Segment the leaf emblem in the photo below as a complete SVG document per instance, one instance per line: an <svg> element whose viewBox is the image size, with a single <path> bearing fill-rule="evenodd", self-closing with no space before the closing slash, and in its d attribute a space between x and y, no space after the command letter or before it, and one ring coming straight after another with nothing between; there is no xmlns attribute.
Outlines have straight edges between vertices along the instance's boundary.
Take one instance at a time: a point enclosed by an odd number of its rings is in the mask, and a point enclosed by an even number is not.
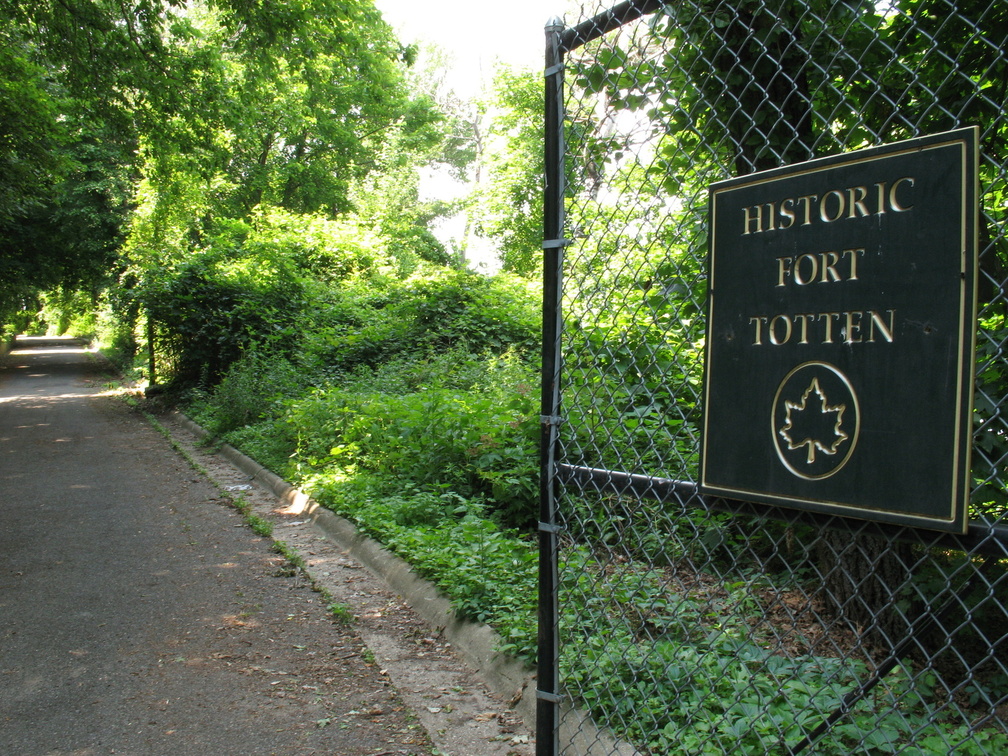
<svg viewBox="0 0 1008 756"><path fill-rule="evenodd" d="M806 446L806 460L809 465L815 463L817 452L831 456L836 454L838 449L850 436L841 428L846 408L844 404L830 405L826 396L819 383L818 378L814 377L798 402L785 401L785 422L777 432L787 444L787 449L794 451Z"/></svg>

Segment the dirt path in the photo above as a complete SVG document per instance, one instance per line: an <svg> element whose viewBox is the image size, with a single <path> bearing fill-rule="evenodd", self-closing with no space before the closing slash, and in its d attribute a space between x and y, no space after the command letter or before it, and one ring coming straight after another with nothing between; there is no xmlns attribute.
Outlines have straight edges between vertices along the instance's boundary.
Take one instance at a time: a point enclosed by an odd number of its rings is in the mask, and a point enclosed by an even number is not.
<svg viewBox="0 0 1008 756"><path fill-rule="evenodd" d="M532 753L502 704L487 694L447 647L366 572L305 530L299 547L325 578L346 569L338 581L357 599L341 599L337 618L308 578L269 547L273 541L254 535L227 501L226 480L213 484L172 449L168 440L118 399L103 394L104 374L94 356L73 348L37 346L10 354L0 375L0 699L0 754L336 754L368 756L444 753L460 756ZM392 679L385 656L409 658L411 665L454 668L459 682L444 688ZM396 640L389 648L364 643L369 635ZM466 735L451 751L449 732ZM466 711L464 722L452 720L452 712ZM298 524L277 525L297 532Z"/></svg>

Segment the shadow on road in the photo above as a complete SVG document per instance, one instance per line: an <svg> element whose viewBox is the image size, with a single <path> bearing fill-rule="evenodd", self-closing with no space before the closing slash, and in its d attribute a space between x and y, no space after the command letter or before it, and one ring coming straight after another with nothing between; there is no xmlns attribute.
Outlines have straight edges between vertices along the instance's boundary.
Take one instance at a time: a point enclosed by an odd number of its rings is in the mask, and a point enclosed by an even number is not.
<svg viewBox="0 0 1008 756"><path fill-rule="evenodd" d="M425 734L414 731L406 711L391 700L387 680L366 659L360 638L349 628L335 625L317 594L282 570L284 559L247 528L222 493L171 449L170 442L118 399L105 396L106 363L79 341L18 338L0 373L0 754L34 755L127 753L136 756L172 754L401 754L429 752Z"/></svg>

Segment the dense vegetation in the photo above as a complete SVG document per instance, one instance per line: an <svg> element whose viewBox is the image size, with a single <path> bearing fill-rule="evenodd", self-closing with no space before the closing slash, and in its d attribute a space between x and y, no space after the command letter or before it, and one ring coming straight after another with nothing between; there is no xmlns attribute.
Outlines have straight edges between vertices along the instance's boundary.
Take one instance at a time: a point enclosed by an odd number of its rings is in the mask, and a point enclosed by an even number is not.
<svg viewBox="0 0 1008 756"><path fill-rule="evenodd" d="M167 392L212 433L254 457L401 554L440 586L461 616L492 623L515 655L535 656L538 401L541 75L504 69L479 103L463 103L445 89L427 52L401 46L368 0L143 0L128 6L108 0L11 0L0 5L0 319L8 333L46 330L94 336L131 377ZM694 14L702 29L668 11L651 25L656 39L676 37L678 60L634 61L635 49L598 52L569 78L578 95L599 104L598 117L571 124L585 150L570 158L589 251L571 271L565 414L593 436L566 438L567 452L599 466L633 466L673 478L695 477L701 370L705 185L729 164L739 173L809 156L794 149L905 137L912 129L890 113L845 114L837 103L861 95L806 81L801 86L835 98L815 105L835 114L829 130L743 87L740 99L752 103L727 115L705 110L712 85L696 68L729 64L695 44L696 38L743 44L744 31L713 14ZM701 733L714 728L743 752L760 753L806 728L780 699L779 679L800 679L787 696L821 710L865 673L864 665L823 656L768 654L746 621L760 612L752 576L740 576L713 605L674 595L645 561L690 561L693 553L672 553L670 535L725 567L742 540L727 515L702 518L639 501L623 518L598 517L591 501L577 501L563 572L589 584L597 597L566 617L564 672L595 716L631 709L666 717L657 732L635 724L622 733L658 753L680 744L687 723ZM981 322L975 515L993 520L1003 516L1005 439L998 402L1004 394L1005 301L988 291ZM913 709L925 694L901 667L821 752L851 752L875 705ZM874 19L881 49L860 24L866 61L889 54L906 29L874 17L873 4L854 4L831 16L837 34L856 16ZM472 184L468 199L454 203L427 200L420 192L421 169L434 169ZM466 251L473 234L494 240L503 272L488 276L468 271ZM640 160L609 126L627 115L659 144L652 162ZM886 753L911 729L929 726L924 704L918 716L887 718L870 747ZM619 570L597 560L636 516L655 527L627 547ZM987 124L985 151L1003 161L1006 130L997 113L983 111L993 98L970 105ZM993 235L983 257L986 284L1005 280L1004 237ZM602 179L643 187L635 206L615 207L597 189ZM792 115L793 129L743 139L752 122L773 122L761 109ZM466 236L445 243L431 232L438 220L459 213L468 217ZM987 212L1003 220L1004 182L990 165ZM923 68L939 98L954 99L942 71ZM962 56L992 88L1006 74ZM661 701L640 700L640 680L660 681ZM708 142L747 148L707 155L698 135L706 129ZM907 43L906 71L927 52ZM815 555L795 553L787 579ZM614 217L635 233L623 236L604 226ZM968 736L950 726L935 746ZM619 309L605 306L613 290L622 292ZM822 79L842 81L844 72L823 69ZM705 664L699 677L686 672L698 658ZM676 635L693 618L697 633ZM865 123L889 124L869 134Z"/></svg>

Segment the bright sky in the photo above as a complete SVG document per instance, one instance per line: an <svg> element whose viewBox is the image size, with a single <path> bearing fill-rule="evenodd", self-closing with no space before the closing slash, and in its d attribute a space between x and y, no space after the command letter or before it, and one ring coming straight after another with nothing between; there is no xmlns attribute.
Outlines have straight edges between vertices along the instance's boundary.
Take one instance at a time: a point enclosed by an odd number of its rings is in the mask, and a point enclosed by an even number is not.
<svg viewBox="0 0 1008 756"><path fill-rule="evenodd" d="M499 2L484 0L375 0L375 4L389 24L394 27L403 43L434 42L453 56L456 62L449 81L461 96L474 95L479 91L479 82L490 78L494 61L498 59L510 64L536 68L542 68L545 44L544 27L553 15L562 15L570 0L506 0Z"/></svg>

